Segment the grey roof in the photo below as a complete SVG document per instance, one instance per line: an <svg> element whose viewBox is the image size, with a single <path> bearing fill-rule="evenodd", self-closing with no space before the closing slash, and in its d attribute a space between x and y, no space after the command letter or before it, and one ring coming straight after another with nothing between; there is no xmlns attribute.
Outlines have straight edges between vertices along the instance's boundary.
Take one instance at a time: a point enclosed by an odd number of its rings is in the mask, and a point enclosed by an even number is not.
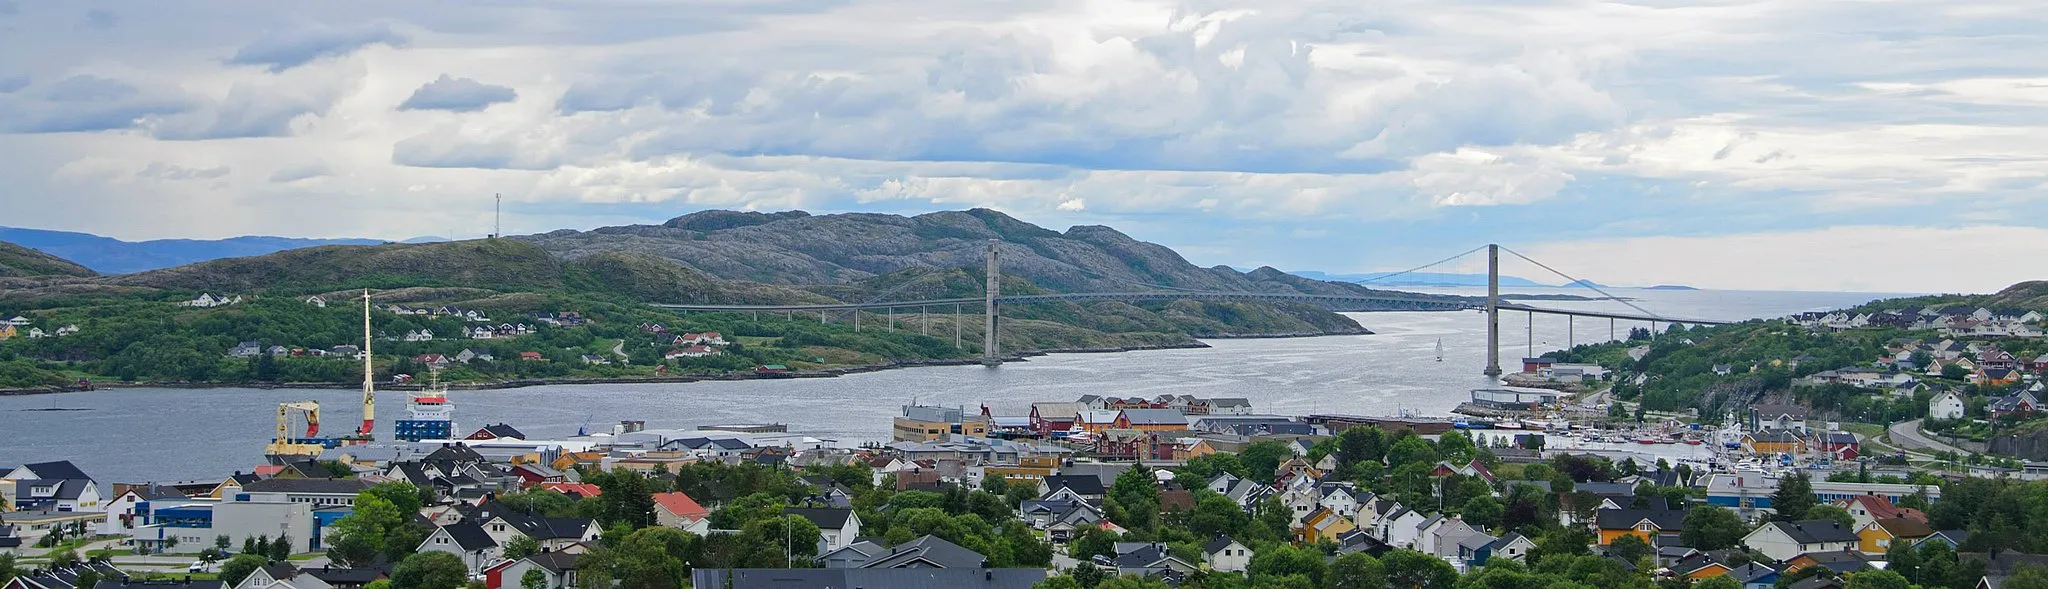
<svg viewBox="0 0 2048 589"><path fill-rule="evenodd" d="M1742 584L1748 584L1780 572L1772 567L1761 565L1753 562L1731 569L1726 575Z"/></svg>
<svg viewBox="0 0 2048 589"><path fill-rule="evenodd" d="M298 573L316 578L331 585L364 585L383 577L387 577L390 572L390 564L355 568L337 568L325 566L314 568L301 569Z"/></svg>
<svg viewBox="0 0 2048 589"><path fill-rule="evenodd" d="M1683 530L1683 520L1688 512L1680 510L1616 509L1602 509L1595 514L1598 528L1608 530L1632 528L1644 519L1648 519L1662 531L1675 532ZM1854 539L1853 532L1850 538Z"/></svg>
<svg viewBox="0 0 2048 589"><path fill-rule="evenodd" d="M1123 416L1134 425L1175 425L1186 426L1187 418L1179 409L1168 409L1123 409Z"/></svg>
<svg viewBox="0 0 2048 589"><path fill-rule="evenodd" d="M441 530L445 532L463 549L467 551L485 550L498 545L478 523L466 521L441 526Z"/></svg>
<svg viewBox="0 0 2048 589"><path fill-rule="evenodd" d="M130 488L128 492L136 494L139 499L146 500L169 499L184 499L189 497L183 493L172 487L151 483Z"/></svg>
<svg viewBox="0 0 2048 589"><path fill-rule="evenodd" d="M866 564L861 568L898 568L915 566L930 566L940 568L982 568L988 564L988 559L981 554L934 536L926 535L915 540L891 548L889 554Z"/></svg>
<svg viewBox="0 0 2048 589"><path fill-rule="evenodd" d="M525 560L531 561L536 565L554 572L559 572L576 568L578 555L561 552L543 552L528 556Z"/></svg>
<svg viewBox="0 0 2048 589"><path fill-rule="evenodd" d="M1225 535L1219 535L1202 545L1202 551L1206 554L1212 554L1224 549L1237 541Z"/></svg>
<svg viewBox="0 0 2048 589"><path fill-rule="evenodd" d="M1068 488L1078 494L1086 496L1097 496L1107 494L1101 478L1091 475L1048 475L1043 480L1049 492L1064 488Z"/></svg>
<svg viewBox="0 0 2048 589"><path fill-rule="evenodd" d="M1587 482L1575 484L1574 490L1607 497L1634 497L1634 486L1620 483Z"/></svg>
<svg viewBox="0 0 2048 589"><path fill-rule="evenodd" d="M1047 570L1035 568L968 569L947 568L843 569L721 569L699 568L691 573L691 587L719 587L727 589L820 589L924 587L944 587L948 589L1028 589L1047 578Z"/></svg>
<svg viewBox="0 0 2048 589"><path fill-rule="evenodd" d="M55 461L49 462L26 464L19 468L27 469L36 479L85 479L89 480L92 478L68 461Z"/></svg>
<svg viewBox="0 0 2048 589"><path fill-rule="evenodd" d="M1804 520L1792 522L1774 522L1778 529L1797 542L1803 544L1835 542L1858 542L1859 538L1853 529L1834 520Z"/></svg>
<svg viewBox="0 0 2048 589"><path fill-rule="evenodd" d="M46 486L55 486L56 490L52 497L56 499L74 500L79 498L87 487L94 483L89 479L36 479L17 481L17 488L24 489ZM33 499L30 497L24 496L19 499Z"/></svg>
<svg viewBox="0 0 2048 589"><path fill-rule="evenodd" d="M371 485L360 479L288 479L272 478L251 482L242 486L243 492L341 494L354 495L368 489Z"/></svg>
<svg viewBox="0 0 2048 589"><path fill-rule="evenodd" d="M843 529L854 512L850 509L824 508L785 508L782 513L802 517L810 521L821 529L832 530Z"/></svg>
<svg viewBox="0 0 2048 589"><path fill-rule="evenodd" d="M501 438L525 439L525 435L515 428L507 424L499 423L480 428L478 432L486 433Z"/></svg>
<svg viewBox="0 0 2048 589"><path fill-rule="evenodd" d="M1252 405L1247 398L1215 398L1208 400L1212 407L1248 407Z"/></svg>
<svg viewBox="0 0 2048 589"><path fill-rule="evenodd" d="M1461 549L1477 550L1494 545L1500 539L1482 532L1478 532L1468 536L1460 540L1458 544Z"/></svg>

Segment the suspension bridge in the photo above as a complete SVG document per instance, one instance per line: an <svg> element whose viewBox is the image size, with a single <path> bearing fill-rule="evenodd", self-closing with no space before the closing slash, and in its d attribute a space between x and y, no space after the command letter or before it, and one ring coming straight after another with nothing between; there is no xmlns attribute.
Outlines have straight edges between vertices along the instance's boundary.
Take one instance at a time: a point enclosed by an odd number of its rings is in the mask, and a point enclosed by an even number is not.
<svg viewBox="0 0 2048 589"><path fill-rule="evenodd" d="M913 309L926 318L932 308L953 307L956 346L960 345L963 312L975 303L983 306L983 364L1000 365L999 324L1001 306L1050 302L1197 300L1312 303L1327 306L1397 306L1404 309L1440 311L1483 310L1487 323L1488 354L1483 373L1489 376L1500 376L1499 342L1502 313L1526 313L1532 346L1535 314L1566 316L1569 321L1580 318L1609 319L1610 339L1616 335L1617 321L1647 322L1655 332L1661 324L1719 325L1727 321L1692 318L1677 318L1655 313L1584 280L1580 280L1497 244L1488 244L1439 261L1357 282L1362 285L1424 270L1486 251L1488 270L1488 293L1484 298L1431 295L1386 291L1351 294L1314 294L1293 292L1199 291L1156 285L1142 285L1157 289L1113 292L1001 295L999 241L991 240L986 251L983 297L912 300L885 300L908 286L907 282L862 302L788 305L730 305L659 303L652 306L671 310L712 312L779 313L793 319L797 312L817 312L821 322L829 322L830 313L852 311L856 330L860 329L860 311L886 311L893 330L896 311ZM1504 301L1500 294L1499 269L1503 251L1630 308L1630 312L1551 308ZM921 330L929 323L920 319Z"/></svg>

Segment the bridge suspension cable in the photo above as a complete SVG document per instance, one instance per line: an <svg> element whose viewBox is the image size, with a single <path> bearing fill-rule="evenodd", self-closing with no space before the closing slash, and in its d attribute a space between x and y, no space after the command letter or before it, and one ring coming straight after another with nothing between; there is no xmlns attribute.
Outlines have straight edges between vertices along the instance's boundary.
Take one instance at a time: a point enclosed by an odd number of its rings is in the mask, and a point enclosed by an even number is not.
<svg viewBox="0 0 2048 589"><path fill-rule="evenodd" d="M1519 258L1566 279L1572 284L1584 286L1648 316L1670 321L1669 319L1635 304L1624 298L1612 294L1600 288L1590 281L1575 278L1503 245L1501 249L1505 250Z"/></svg>
<svg viewBox="0 0 2048 589"><path fill-rule="evenodd" d="M1354 284L1361 284L1383 280L1415 272L1446 263L1483 250L1488 246L1482 245L1458 254L1427 264L1406 270L1362 280L1353 281Z"/></svg>

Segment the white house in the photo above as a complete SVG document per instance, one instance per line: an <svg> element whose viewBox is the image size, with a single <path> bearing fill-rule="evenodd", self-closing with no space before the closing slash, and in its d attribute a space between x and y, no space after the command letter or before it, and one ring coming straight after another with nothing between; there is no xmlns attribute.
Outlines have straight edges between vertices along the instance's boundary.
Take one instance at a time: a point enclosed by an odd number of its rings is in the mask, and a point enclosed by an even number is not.
<svg viewBox="0 0 2048 589"><path fill-rule="evenodd" d="M1742 544L1775 560L1784 561L1805 553L1852 550L1857 549L1860 539L1853 528L1832 520L1803 520L1794 522L1770 522L1753 531L1742 539Z"/></svg>
<svg viewBox="0 0 2048 589"><path fill-rule="evenodd" d="M821 535L817 554L824 554L845 547L853 542L860 534L860 521L852 509L824 508L785 508L783 512L787 515L796 515L810 521L820 529Z"/></svg>
<svg viewBox="0 0 2048 589"><path fill-rule="evenodd" d="M576 561L579 555L560 552L541 552L520 560L501 563L493 567L500 582L498 589L524 588L523 581L528 571L539 570L544 577L543 589L567 589L576 586Z"/></svg>
<svg viewBox="0 0 2048 589"><path fill-rule="evenodd" d="M311 296L304 299L304 303L315 307L324 308L327 306L327 301L322 297L315 295L316 296Z"/></svg>
<svg viewBox="0 0 2048 589"><path fill-rule="evenodd" d="M1413 547L1420 532L1419 527L1429 519L1422 514L1404 507L1382 518L1380 522L1380 539L1389 545L1397 547Z"/></svg>
<svg viewBox="0 0 2048 589"><path fill-rule="evenodd" d="M410 331L403 337L404 341L411 342L430 341L434 339L434 335L432 331L428 329L423 329L416 331Z"/></svg>
<svg viewBox="0 0 2048 589"><path fill-rule="evenodd" d="M1930 419L1947 420L1961 419L1965 414L1965 404L1961 396L1951 391L1945 391L1931 399L1928 415Z"/></svg>
<svg viewBox="0 0 2048 589"><path fill-rule="evenodd" d="M1203 545L1202 552L1205 560L1212 570L1223 572L1243 572L1247 569L1253 554L1251 549L1227 536L1220 535Z"/></svg>

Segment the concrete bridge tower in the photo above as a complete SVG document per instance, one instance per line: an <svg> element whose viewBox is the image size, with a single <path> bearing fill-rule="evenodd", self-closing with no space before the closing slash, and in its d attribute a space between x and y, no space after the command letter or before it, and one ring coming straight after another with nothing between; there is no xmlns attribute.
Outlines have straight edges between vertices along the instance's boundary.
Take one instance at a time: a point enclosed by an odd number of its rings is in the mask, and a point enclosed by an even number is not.
<svg viewBox="0 0 2048 589"><path fill-rule="evenodd" d="M1488 291L1485 314L1487 323L1486 362L1483 374L1490 377L1498 377L1502 374L1499 355L1499 255L1499 246L1495 244L1488 244Z"/></svg>
<svg viewBox="0 0 2048 589"><path fill-rule="evenodd" d="M986 257L984 356L981 362L986 366L995 366L1001 363L999 350L998 323L998 306L996 300L1000 291L1000 274L998 254L999 240L992 239L988 243Z"/></svg>

